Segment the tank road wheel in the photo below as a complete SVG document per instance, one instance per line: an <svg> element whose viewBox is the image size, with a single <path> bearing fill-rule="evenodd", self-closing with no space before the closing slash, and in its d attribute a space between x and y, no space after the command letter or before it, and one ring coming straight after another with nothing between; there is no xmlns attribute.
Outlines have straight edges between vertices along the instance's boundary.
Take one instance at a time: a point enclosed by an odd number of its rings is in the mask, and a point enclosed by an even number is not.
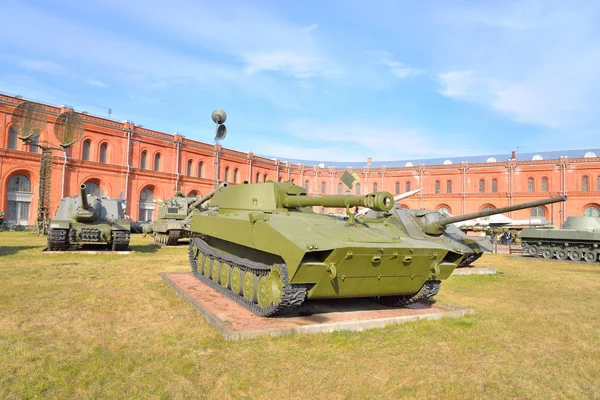
<svg viewBox="0 0 600 400"><path fill-rule="evenodd" d="M374 298L375 301L385 306L392 307L402 307L422 301L429 300L435 296L439 292L441 281L437 280L433 280L431 281L426 281L419 291L413 295L385 296L379 296Z"/></svg>
<svg viewBox="0 0 600 400"><path fill-rule="evenodd" d="M242 271L237 267L233 267L231 272L231 276L230 280L231 290L236 294L241 295L242 293Z"/></svg>
<svg viewBox="0 0 600 400"><path fill-rule="evenodd" d="M245 271L243 275L242 287L243 293L244 298L254 303L258 302L257 301L257 289L258 277L253 273L249 271Z"/></svg>
<svg viewBox="0 0 600 400"><path fill-rule="evenodd" d="M579 250L571 250L569 253L569 259L573 261L580 261L582 257L582 252Z"/></svg>
<svg viewBox="0 0 600 400"><path fill-rule="evenodd" d="M221 266L221 262L217 260L213 260L211 270L211 279L216 282L219 282L219 277Z"/></svg>
<svg viewBox="0 0 600 400"><path fill-rule="evenodd" d="M258 281L257 301L260 306L264 308L271 306L272 304L276 305L281 302L283 288L283 284L279 269L276 265L268 275L260 277Z"/></svg>
<svg viewBox="0 0 600 400"><path fill-rule="evenodd" d="M561 248L561 249L556 250L555 255L556 253L556 258L559 260L563 260L563 261L567 259L567 254L566 250Z"/></svg>
<svg viewBox="0 0 600 400"><path fill-rule="evenodd" d="M553 257L553 253L554 253L552 249L547 247L542 249L542 257L546 259L550 259Z"/></svg>
<svg viewBox="0 0 600 400"><path fill-rule="evenodd" d="M169 232L168 230L168 235L166 241L166 245L169 246L174 246L178 244L179 237L180 235L180 231L178 230L170 230Z"/></svg>
<svg viewBox="0 0 600 400"><path fill-rule="evenodd" d="M204 276L209 277L210 277L211 263L212 262L211 258L205 255L201 255L202 258L201 263L201 271Z"/></svg>
<svg viewBox="0 0 600 400"><path fill-rule="evenodd" d="M69 229L49 229L47 239L48 251L65 251L69 249Z"/></svg>
<svg viewBox="0 0 600 400"><path fill-rule="evenodd" d="M596 261L597 257L597 256L594 252L590 251L586 251L583 255L584 260L589 263L592 263Z"/></svg>
<svg viewBox="0 0 600 400"><path fill-rule="evenodd" d="M537 256L539 249L540 248L536 245L530 245L527 249L527 253L531 256Z"/></svg>
<svg viewBox="0 0 600 400"><path fill-rule="evenodd" d="M230 265L226 263L222 263L221 268L221 270L219 280L220 285L225 288L231 288L230 280L231 274L231 267Z"/></svg>

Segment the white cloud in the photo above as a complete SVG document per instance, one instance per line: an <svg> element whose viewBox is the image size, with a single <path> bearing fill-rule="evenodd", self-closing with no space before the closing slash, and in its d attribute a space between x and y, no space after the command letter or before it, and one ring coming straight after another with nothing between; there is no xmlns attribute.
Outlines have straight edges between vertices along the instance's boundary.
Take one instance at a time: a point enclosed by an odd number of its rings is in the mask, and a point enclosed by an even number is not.
<svg viewBox="0 0 600 400"><path fill-rule="evenodd" d="M92 79L89 79L85 80L86 83L92 86L100 87L101 88L106 87L106 84L98 80Z"/></svg>
<svg viewBox="0 0 600 400"><path fill-rule="evenodd" d="M305 79L313 77L316 75L324 75L328 73L321 66L321 60L316 57L309 55L304 55L296 53L292 51L279 51L281 52L259 53L252 53L244 54L243 57L247 65L245 69L246 73L253 74L263 71L275 71L283 73L299 79Z"/></svg>
<svg viewBox="0 0 600 400"><path fill-rule="evenodd" d="M47 60L32 59L28 60L22 60L17 64L21 67L27 70L34 70L52 74L63 74L67 72L66 68L53 61Z"/></svg>
<svg viewBox="0 0 600 400"><path fill-rule="evenodd" d="M379 61L378 62L386 66L390 74L391 74L397 78L402 79L422 75L425 71L422 69L413 68L404 63L394 60L393 56L391 53L384 51L371 51L366 54L376 57Z"/></svg>

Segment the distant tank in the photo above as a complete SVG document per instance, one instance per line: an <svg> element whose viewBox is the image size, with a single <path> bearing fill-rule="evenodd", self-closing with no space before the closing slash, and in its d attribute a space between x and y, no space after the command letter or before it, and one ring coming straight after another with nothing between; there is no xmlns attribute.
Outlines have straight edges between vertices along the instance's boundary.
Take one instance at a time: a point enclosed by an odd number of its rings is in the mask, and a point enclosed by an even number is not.
<svg viewBox="0 0 600 400"><path fill-rule="evenodd" d="M218 189L214 194L209 208L190 214L190 230L195 237L190 237L189 256L192 271L196 277L258 315L271 316L287 313L308 299L354 298L367 297L389 306L402 306L433 298L439 291L441 281L447 279L463 258L463 254L442 243L424 238L414 239L394 225L379 221L373 224L366 224L355 219L357 211L351 211L352 207L367 207L379 211L389 211L393 206L393 196L386 192L377 192L362 196L343 195L316 197L308 197L304 189L291 183L266 182L262 183L236 185ZM314 206L346 209L348 219L312 212Z"/></svg>
<svg viewBox="0 0 600 400"><path fill-rule="evenodd" d="M454 223L501 213L536 207L566 200L563 196L484 211L458 216L449 216L435 210L406 210L395 204L393 209L385 212L368 210L365 214L365 223L370 223L374 220L383 219L396 226L405 234L414 239L425 239L432 240L438 243L442 243L458 252L462 252L464 257L457 267L467 267L482 256L484 251L492 251L491 242L483 238L468 236L452 224Z"/></svg>
<svg viewBox="0 0 600 400"><path fill-rule="evenodd" d="M206 195L193 198L187 198L180 192L176 192L175 196L168 199L160 204L158 210L158 218L151 223L141 224L140 227L143 233L152 233L154 240L158 243L170 246L177 245L180 238L189 237L189 216L191 212L207 201L212 197L213 191ZM229 186L225 181L218 186L218 188Z"/></svg>
<svg viewBox="0 0 600 400"><path fill-rule="evenodd" d="M571 216L566 219L562 229L553 227L545 228L524 228L519 235L523 252L523 256L536 256L548 259L555 258L561 260L579 261L583 260L590 263L599 261L600 255L600 218L596 217L576 216Z"/></svg>
<svg viewBox="0 0 600 400"><path fill-rule="evenodd" d="M49 223L48 238L48 251L67 251L71 244L82 243L105 243L114 251L128 250L130 235L130 224L125 218L123 210L123 204L122 200L109 199L98 196L86 195L86 184L81 184L79 196L62 198L55 218Z"/></svg>

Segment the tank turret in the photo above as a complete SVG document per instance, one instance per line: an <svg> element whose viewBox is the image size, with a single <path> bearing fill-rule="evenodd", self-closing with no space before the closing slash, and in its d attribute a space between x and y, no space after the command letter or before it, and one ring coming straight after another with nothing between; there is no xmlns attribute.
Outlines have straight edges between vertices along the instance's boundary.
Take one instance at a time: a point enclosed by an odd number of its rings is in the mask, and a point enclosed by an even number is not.
<svg viewBox="0 0 600 400"><path fill-rule="evenodd" d="M564 196L551 197L553 198L534 201L495 209L456 216L444 216L436 211L428 211L416 212L417 221L423 231L429 235L439 236L443 233L446 225L482 217L529 208L537 207L548 204L565 201L568 199Z"/></svg>
<svg viewBox="0 0 600 400"><path fill-rule="evenodd" d="M218 185L216 189L203 196L199 197L198 197L192 201L190 205L190 209L194 209L199 207L204 203L212 198L217 191L228 186L228 182L222 182L222 183Z"/></svg>
<svg viewBox="0 0 600 400"><path fill-rule="evenodd" d="M77 210L75 217L76 221L81 222L90 222L94 221L95 217L95 212L96 212L95 208L90 206L87 196L86 189L86 185L81 183L80 188L80 200L81 202L80 206Z"/></svg>
<svg viewBox="0 0 600 400"><path fill-rule="evenodd" d="M89 203L87 197L86 189L86 185L81 183L80 188L80 189L81 209L87 210L89 207Z"/></svg>

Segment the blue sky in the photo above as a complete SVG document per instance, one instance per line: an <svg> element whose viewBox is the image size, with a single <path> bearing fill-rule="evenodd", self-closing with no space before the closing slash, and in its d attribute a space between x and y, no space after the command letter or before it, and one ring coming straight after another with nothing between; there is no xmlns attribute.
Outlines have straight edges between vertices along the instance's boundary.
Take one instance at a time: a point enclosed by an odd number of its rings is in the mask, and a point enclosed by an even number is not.
<svg viewBox="0 0 600 400"><path fill-rule="evenodd" d="M223 146L275 157L326 161L395 160L507 153L512 149L527 152L598 147L600 88L600 1L380 1L338 0L208 1L186 0L21 1L3 0L0 42L0 91L55 105L64 104L105 117L110 107L113 119L131 120L140 125L210 143L215 135L210 113L216 107L228 112L228 134Z"/></svg>

